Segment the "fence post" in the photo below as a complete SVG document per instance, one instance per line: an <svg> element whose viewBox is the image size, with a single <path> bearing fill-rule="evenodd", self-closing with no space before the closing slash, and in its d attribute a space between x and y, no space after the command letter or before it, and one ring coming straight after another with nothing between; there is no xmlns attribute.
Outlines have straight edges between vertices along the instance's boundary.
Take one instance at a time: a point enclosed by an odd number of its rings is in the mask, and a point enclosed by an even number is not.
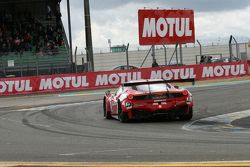
<svg viewBox="0 0 250 167"><path fill-rule="evenodd" d="M165 62L165 66L167 66L167 53L165 45L163 45L164 49Z"/></svg>
<svg viewBox="0 0 250 167"><path fill-rule="evenodd" d="M141 68L143 66L151 50L152 50L152 45L151 48L149 50L142 63L140 66Z"/></svg>
<svg viewBox="0 0 250 167"><path fill-rule="evenodd" d="M39 66L38 68L39 64L38 60L38 56L35 52L36 60L36 72L38 77L39 73Z"/></svg>
<svg viewBox="0 0 250 167"><path fill-rule="evenodd" d="M19 58L21 63L21 67L20 74L21 72L21 77L23 77L23 64L22 55L19 51Z"/></svg>
<svg viewBox="0 0 250 167"><path fill-rule="evenodd" d="M126 47L126 56L127 66L127 70L129 70L129 61L128 54L129 42Z"/></svg>
<svg viewBox="0 0 250 167"><path fill-rule="evenodd" d="M183 62L183 55L182 48L182 44L179 45L180 53L180 63L182 66Z"/></svg>
<svg viewBox="0 0 250 167"><path fill-rule="evenodd" d="M75 73L78 73L77 66L77 60L76 56L77 52L77 47L76 45L75 52Z"/></svg>
<svg viewBox="0 0 250 167"><path fill-rule="evenodd" d="M178 45L175 46L177 46L176 49L176 60L177 66L179 64L178 57L178 47L177 49Z"/></svg>
<svg viewBox="0 0 250 167"><path fill-rule="evenodd" d="M202 47L200 42L199 41L198 39L197 42L199 44L200 50L200 55L202 55Z"/></svg>

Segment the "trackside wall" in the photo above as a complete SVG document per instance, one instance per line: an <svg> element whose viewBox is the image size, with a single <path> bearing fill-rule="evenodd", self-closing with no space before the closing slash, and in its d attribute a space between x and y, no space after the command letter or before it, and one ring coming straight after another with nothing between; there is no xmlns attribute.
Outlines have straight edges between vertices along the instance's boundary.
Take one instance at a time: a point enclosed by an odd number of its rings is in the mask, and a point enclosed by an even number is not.
<svg viewBox="0 0 250 167"><path fill-rule="evenodd" d="M248 75L248 62L236 62L232 63L217 63L201 65L174 66L172 67L169 66L156 68L144 68L133 70L110 71L98 72L91 72L76 74L69 74L53 75L30 77L8 78L0 78L0 96L22 94L26 94L48 92L56 92L72 90L83 90L101 88L108 88L118 86L122 83L132 80L149 79L157 79L172 80L189 79L193 78L196 80L201 80L221 78L235 77L244 76Z"/></svg>

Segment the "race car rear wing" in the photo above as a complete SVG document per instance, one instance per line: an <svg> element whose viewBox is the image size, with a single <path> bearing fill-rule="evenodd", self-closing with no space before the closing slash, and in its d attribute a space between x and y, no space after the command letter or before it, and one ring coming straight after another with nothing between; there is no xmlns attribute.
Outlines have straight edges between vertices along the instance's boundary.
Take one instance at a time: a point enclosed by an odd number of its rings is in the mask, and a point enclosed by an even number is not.
<svg viewBox="0 0 250 167"><path fill-rule="evenodd" d="M171 80L165 80L161 79L153 80L139 80L127 82L123 83L123 86L131 86L138 85L147 84L151 83L149 84L164 83L176 83L181 82L179 83L184 82L192 82L192 85L195 85L195 79L193 78L189 79L185 79Z"/></svg>

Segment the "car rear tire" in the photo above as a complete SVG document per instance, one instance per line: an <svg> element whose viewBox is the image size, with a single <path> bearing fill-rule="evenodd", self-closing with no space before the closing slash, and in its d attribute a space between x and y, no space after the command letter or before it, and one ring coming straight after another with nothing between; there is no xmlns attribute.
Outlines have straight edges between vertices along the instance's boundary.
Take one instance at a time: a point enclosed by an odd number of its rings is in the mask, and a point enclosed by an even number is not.
<svg viewBox="0 0 250 167"><path fill-rule="evenodd" d="M128 120L128 113L126 112L122 112L122 108L120 102L118 102L118 118L120 122L124 123L128 122L129 118Z"/></svg>
<svg viewBox="0 0 250 167"><path fill-rule="evenodd" d="M105 97L103 100L103 109L104 117L107 119L111 119L111 113L109 112L107 112L106 99Z"/></svg>
<svg viewBox="0 0 250 167"><path fill-rule="evenodd" d="M189 112L183 116L182 115L182 120L191 120L193 116L193 109L192 106L189 110Z"/></svg>

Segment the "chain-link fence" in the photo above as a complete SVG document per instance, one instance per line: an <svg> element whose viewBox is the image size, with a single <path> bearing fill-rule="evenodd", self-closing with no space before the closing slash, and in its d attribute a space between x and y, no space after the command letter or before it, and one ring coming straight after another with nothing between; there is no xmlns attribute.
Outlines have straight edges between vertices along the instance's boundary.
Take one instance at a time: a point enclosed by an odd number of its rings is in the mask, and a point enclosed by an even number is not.
<svg viewBox="0 0 250 167"><path fill-rule="evenodd" d="M126 52L121 52L113 53L108 52L104 53L95 53L94 55L95 71L109 71L114 69L114 67L121 65L126 65L127 60L126 59ZM230 57L229 48L228 43L223 45L216 45L202 46L202 54L206 55L210 55L214 58L221 58L226 59ZM200 55L200 47L196 45L190 46L182 45L183 64L188 65L195 64L201 60L197 60L197 55ZM173 47L166 47L166 55L163 47L156 47L155 52L155 59L159 65L165 65L166 61L171 65L176 63L176 58L174 55L170 63L169 61L174 52L175 48ZM140 67L146 55L148 54L149 50L135 50L133 51L129 51L128 54L129 64L135 66ZM248 47L248 43L239 43L238 48L239 56L240 60L250 59L250 48ZM78 66L85 66L86 70L86 54L80 54L82 55L77 55L76 59ZM152 67L153 58L150 52L142 67ZM235 58L236 56L236 49L235 44L232 44L232 53ZM245 56L245 58L242 57ZM178 53L179 55L179 50Z"/></svg>

